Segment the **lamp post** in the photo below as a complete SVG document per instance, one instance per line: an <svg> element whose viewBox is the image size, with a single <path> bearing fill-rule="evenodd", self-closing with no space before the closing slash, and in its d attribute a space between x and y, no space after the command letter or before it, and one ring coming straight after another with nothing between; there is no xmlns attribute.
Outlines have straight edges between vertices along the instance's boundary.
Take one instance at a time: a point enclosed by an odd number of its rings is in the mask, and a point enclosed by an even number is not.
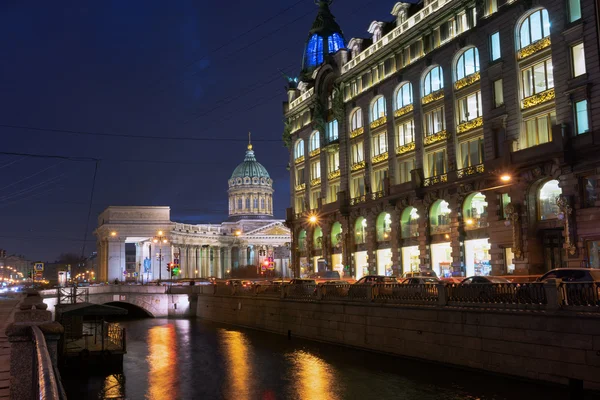
<svg viewBox="0 0 600 400"><path fill-rule="evenodd" d="M164 244L168 243L168 241L163 231L158 231L156 236L154 237L153 241L155 244L159 244L159 253L157 254L157 258L159 262L159 283L162 279L162 244Z"/></svg>

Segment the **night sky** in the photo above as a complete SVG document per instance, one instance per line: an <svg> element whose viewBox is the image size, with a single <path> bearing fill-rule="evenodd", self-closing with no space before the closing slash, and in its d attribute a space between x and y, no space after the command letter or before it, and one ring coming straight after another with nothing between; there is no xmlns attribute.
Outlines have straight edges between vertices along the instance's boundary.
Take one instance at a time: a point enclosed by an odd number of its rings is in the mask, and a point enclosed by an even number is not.
<svg viewBox="0 0 600 400"><path fill-rule="evenodd" d="M300 70L304 41L318 9L312 0L290 0L241 2L195 0L159 1L147 0L61 1L4 0L0 2L0 151L100 159L85 254L95 250L94 231L98 214L109 205L171 206L171 220L191 223L222 222L227 216L227 181L236 165L243 160L248 131L252 132L256 155L274 180L276 218L284 218L289 202L288 150L282 144L282 103L285 99L285 82L278 70L295 77ZM64 252L81 253L95 166L95 162L8 155L0 155L0 246L10 254L22 254L32 260L52 260ZM390 12L396 0L336 0L331 8L347 39L368 36L367 29L372 20L393 20ZM133 135L145 138L111 137L107 135ZM178 140L184 137L210 140ZM73 132L98 133L102 136Z"/></svg>

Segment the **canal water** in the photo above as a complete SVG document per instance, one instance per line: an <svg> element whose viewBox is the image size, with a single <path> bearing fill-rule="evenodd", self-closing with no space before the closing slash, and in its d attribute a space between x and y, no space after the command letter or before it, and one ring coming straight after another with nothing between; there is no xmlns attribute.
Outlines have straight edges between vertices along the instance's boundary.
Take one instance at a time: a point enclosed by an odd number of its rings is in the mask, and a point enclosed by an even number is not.
<svg viewBox="0 0 600 400"><path fill-rule="evenodd" d="M469 400L569 399L566 390L426 363L293 338L257 331L236 328L195 319L146 319L120 322L127 329L127 350L122 373L98 373L87 371L78 376L62 374L68 399L143 399L160 400L183 399L260 399L264 400L287 399L338 399Z"/></svg>

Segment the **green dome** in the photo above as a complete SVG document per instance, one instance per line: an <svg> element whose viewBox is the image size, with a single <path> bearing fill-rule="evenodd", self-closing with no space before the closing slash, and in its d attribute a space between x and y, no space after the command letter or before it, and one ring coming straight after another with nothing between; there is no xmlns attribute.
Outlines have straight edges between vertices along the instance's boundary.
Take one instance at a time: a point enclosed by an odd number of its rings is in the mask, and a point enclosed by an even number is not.
<svg viewBox="0 0 600 400"><path fill-rule="evenodd" d="M230 179L250 177L248 178L270 178L269 174L265 167L256 160L253 149L249 148L246 152L246 155L244 161L236 167Z"/></svg>

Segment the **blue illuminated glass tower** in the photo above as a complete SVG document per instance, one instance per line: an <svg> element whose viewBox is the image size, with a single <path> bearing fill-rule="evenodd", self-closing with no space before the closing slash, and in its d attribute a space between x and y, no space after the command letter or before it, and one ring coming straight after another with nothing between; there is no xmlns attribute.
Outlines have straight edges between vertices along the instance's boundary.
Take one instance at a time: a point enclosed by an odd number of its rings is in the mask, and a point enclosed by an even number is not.
<svg viewBox="0 0 600 400"><path fill-rule="evenodd" d="M302 74L309 74L317 67L324 63L328 55L336 53L339 50L345 48L345 40L341 29L334 17L329 8L332 0L314 0L319 7L319 11L310 31L305 48L303 62Z"/></svg>

